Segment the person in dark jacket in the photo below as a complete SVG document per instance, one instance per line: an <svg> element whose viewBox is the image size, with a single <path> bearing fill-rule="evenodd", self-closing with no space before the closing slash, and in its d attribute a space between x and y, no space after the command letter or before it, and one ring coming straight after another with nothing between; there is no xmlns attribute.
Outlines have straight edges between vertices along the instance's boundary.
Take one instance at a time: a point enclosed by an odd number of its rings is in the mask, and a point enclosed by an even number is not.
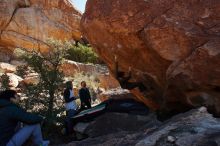
<svg viewBox="0 0 220 146"><path fill-rule="evenodd" d="M91 98L90 94L89 89L88 89L85 81L82 81L81 84L81 89L79 91L79 95L81 102L81 110L87 109L91 108Z"/></svg>
<svg viewBox="0 0 220 146"><path fill-rule="evenodd" d="M29 113L25 111L20 107L15 104L18 103L20 98L16 92L16 91L11 90L7 90L0 93L0 146L20 146L24 144L31 137L34 144L34 145L39 146L39 145L46 146L49 144L49 141L43 141L42 136L40 124L43 120L43 117ZM18 127L19 123L21 123L21 122L26 125L22 128Z"/></svg>
<svg viewBox="0 0 220 146"><path fill-rule="evenodd" d="M76 101L76 97L74 95L73 86L71 81L67 81L66 83L66 87L64 91L64 98L65 102L66 114L67 115L66 120L66 128L67 132L65 133L70 134L73 132L73 124L71 120L72 117L77 114L77 105L75 99Z"/></svg>

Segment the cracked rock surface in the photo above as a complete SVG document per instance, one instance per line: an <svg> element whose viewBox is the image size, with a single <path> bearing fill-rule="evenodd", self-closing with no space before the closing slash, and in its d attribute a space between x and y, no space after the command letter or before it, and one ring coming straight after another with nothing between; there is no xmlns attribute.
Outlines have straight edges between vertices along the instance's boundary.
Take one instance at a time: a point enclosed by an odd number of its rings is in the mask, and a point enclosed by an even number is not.
<svg viewBox="0 0 220 146"><path fill-rule="evenodd" d="M82 18L81 23L82 33L96 49L96 51L107 64L112 72L114 71L114 56L117 56L121 70L127 73L130 66L132 69L132 77L133 81L139 81L144 83L149 89L153 91L149 98L160 104L164 108L169 111L180 112L195 107L203 105L207 107L213 113L220 114L220 35L220 0L139 0L93 0L87 2L86 10Z"/></svg>
<svg viewBox="0 0 220 146"><path fill-rule="evenodd" d="M152 133L147 135L144 139L137 143L136 146L141 146L145 145L150 146L219 146L220 142L220 120L213 117L211 114L207 113L206 108L204 107L200 107L202 108L192 110L186 113L182 114L179 115L166 122L160 127ZM170 139L171 136L173 139L171 142Z"/></svg>
<svg viewBox="0 0 220 146"><path fill-rule="evenodd" d="M67 40L79 40L81 36L79 25L81 17L81 13L76 10L71 3L67 0L6 0L0 0L0 44L1 52L7 52L10 54L13 49L18 47L22 48L33 49L41 49L41 51L48 51L46 43L45 43L47 39L52 37L56 39Z"/></svg>
<svg viewBox="0 0 220 146"><path fill-rule="evenodd" d="M219 146L220 142L220 119L215 118L210 114L207 111L205 107L201 107L176 116L158 125L154 118L150 117L149 115L145 117L146 121L145 122L145 126L142 126L142 128L138 128L136 125L137 129L131 132L127 130L123 130L119 127L123 127L128 123L131 121L125 121L122 117L122 122L118 123L113 120L109 121L112 125L117 124L116 126L109 126L115 130L120 129L118 132L112 133L108 132L108 126L105 127L105 129L98 129L90 128L95 132L104 130L103 134L98 136L92 137L92 136L82 141L76 141L67 145L70 146L84 146L88 145L95 146L126 146L130 145L135 146ZM103 120L104 124L106 119ZM98 121L96 119L95 123Z"/></svg>

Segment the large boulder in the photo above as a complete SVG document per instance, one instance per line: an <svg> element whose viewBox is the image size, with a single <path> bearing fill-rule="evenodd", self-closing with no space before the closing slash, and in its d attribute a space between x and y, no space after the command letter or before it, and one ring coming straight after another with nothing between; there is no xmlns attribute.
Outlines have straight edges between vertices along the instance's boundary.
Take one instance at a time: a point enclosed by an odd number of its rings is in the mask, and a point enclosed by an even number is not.
<svg viewBox="0 0 220 146"><path fill-rule="evenodd" d="M110 99L118 100L123 99L134 99L135 97L135 96L131 94L128 90L126 90L119 88L115 88L105 91L101 91L99 95L98 96L99 100L102 102L106 101Z"/></svg>
<svg viewBox="0 0 220 146"><path fill-rule="evenodd" d="M51 37L55 39L72 41L73 40L80 40L81 36L79 25L81 17L81 13L76 10L73 6L69 0L16 0L0 0L0 48L1 48L0 52L4 51L10 54L14 50L12 49L17 47L29 49L39 49L42 51L48 51L48 47L46 43L46 40Z"/></svg>
<svg viewBox="0 0 220 146"><path fill-rule="evenodd" d="M162 146L166 145L185 146L218 146L220 142L220 120L215 118L210 114L207 111L205 107L200 107L202 108L192 110L192 111L182 114L179 115L173 118L161 126L155 131L151 133L146 135L141 141L136 144L136 146L141 146L145 145L150 146Z"/></svg>
<svg viewBox="0 0 220 146"><path fill-rule="evenodd" d="M91 125L89 134L89 138L79 142L75 141L67 145L70 146L82 146L86 145L95 146L120 146L124 145L141 146L201 146L219 146L220 140L220 119L215 119L212 115L208 113L205 107L200 108L192 110L186 113L180 114L163 123L159 123L153 115L140 118L142 119L137 120L139 116L128 116L124 114L106 114L98 119Z"/></svg>
<svg viewBox="0 0 220 146"><path fill-rule="evenodd" d="M142 0L93 0L87 2L86 9L81 21L82 34L87 38L101 58L106 62L112 72L114 72L114 56L118 56L119 66L122 71L127 72L130 66L132 69L132 80L141 82L152 89L155 94L151 94L152 99L168 110L185 110L194 107L204 105L208 107L213 112L220 113L220 38L220 12L220 0L181 0L177 1L173 0L162 0L158 1ZM146 99L142 98L143 102Z"/></svg>
<svg viewBox="0 0 220 146"><path fill-rule="evenodd" d="M152 127L156 127L161 124L160 123L153 114L146 116L147 115L144 116L132 114L122 113L105 113L105 114L99 117L94 121L86 128L85 133L91 138L102 136L106 134L117 133L121 131L125 131L134 132L141 131L144 129L146 129Z"/></svg>
<svg viewBox="0 0 220 146"><path fill-rule="evenodd" d="M126 145L133 145L137 143L138 139L143 138L145 132L147 133L152 131L156 129L161 123L156 119L155 115L151 114L147 116L136 115L132 114L122 113L104 113L106 114L100 116L93 121L88 124L82 124L76 125L75 129L77 130L76 126L80 131L83 129L83 132L88 135L89 138L82 141L77 142L77 141L68 144L68 146L80 146L91 145L97 146L95 145L102 146L108 146L119 145L117 146ZM81 125L83 128L80 127Z"/></svg>

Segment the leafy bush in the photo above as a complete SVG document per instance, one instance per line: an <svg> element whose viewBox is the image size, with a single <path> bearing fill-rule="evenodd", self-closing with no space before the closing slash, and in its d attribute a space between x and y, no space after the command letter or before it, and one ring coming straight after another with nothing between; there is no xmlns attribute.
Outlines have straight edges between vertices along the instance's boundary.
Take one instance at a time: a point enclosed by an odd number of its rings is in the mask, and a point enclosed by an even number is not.
<svg viewBox="0 0 220 146"><path fill-rule="evenodd" d="M34 113L40 114L46 117L45 123L43 128L43 132L44 136L48 138L57 136L62 126L65 116L62 96L64 76L63 72L60 70L60 66L63 62L64 58L67 54L67 50L71 47L71 44L67 42L63 42L56 40L48 39L47 43L49 47L50 52L44 53L38 51L34 51L28 52L22 49L21 50L17 49L17 56L26 61L27 66L20 66L17 71L17 74L22 77L24 77L30 73L30 72L34 72L38 74L39 78L39 83L32 85L27 85L24 83L19 85L21 89L23 99L20 105L27 110Z"/></svg>
<svg viewBox="0 0 220 146"><path fill-rule="evenodd" d="M28 66L26 65L23 65L19 66L16 70L16 75L17 75L23 78L25 77L26 74L27 76L28 72L27 73L28 69Z"/></svg>
<svg viewBox="0 0 220 146"><path fill-rule="evenodd" d="M54 112L54 107L56 107L55 101L57 101L55 99L60 96L60 92L62 89L63 82L64 76L62 72L59 68L59 67L63 62L64 56L66 56L67 51L70 47L70 44L67 42L62 43L61 41L50 39L48 39L47 43L49 47L50 52L44 53L43 53L39 51L25 52L22 57L27 63L30 68L35 72L39 74L39 83L36 85L29 85L25 87L24 85L23 90L24 88L23 93L27 96L33 98L28 98L28 102L39 108L38 111L40 110L41 112L45 111L47 112L43 114L47 117L48 120L54 119L52 118L57 116ZM25 70L24 72L25 67L17 71L22 77L25 72ZM26 107L29 105L27 102Z"/></svg>
<svg viewBox="0 0 220 146"><path fill-rule="evenodd" d="M9 81L10 83L9 77L5 72L0 78L1 83L0 90L3 91L9 89Z"/></svg>
<svg viewBox="0 0 220 146"><path fill-rule="evenodd" d="M92 47L91 47L78 43L77 47L76 45L72 45L70 49L68 50L66 58L70 60L77 61L75 62L88 63L95 63L93 64L99 63L101 62L97 55L93 50Z"/></svg>

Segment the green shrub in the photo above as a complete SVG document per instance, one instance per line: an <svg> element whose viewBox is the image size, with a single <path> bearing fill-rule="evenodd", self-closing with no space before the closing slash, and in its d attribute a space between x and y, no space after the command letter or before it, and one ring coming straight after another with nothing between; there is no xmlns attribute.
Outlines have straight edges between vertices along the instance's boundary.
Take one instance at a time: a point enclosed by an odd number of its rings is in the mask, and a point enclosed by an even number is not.
<svg viewBox="0 0 220 146"><path fill-rule="evenodd" d="M3 91L9 89L9 81L10 83L9 77L5 72L0 78L1 83L0 90Z"/></svg>
<svg viewBox="0 0 220 146"><path fill-rule="evenodd" d="M73 45L72 45L70 49L69 49L67 53L68 53L66 57L67 59L72 60L77 62L86 63L92 63L96 64L101 62L97 55L93 50L92 47L87 46L80 44L77 45L79 46Z"/></svg>
<svg viewBox="0 0 220 146"><path fill-rule="evenodd" d="M64 42L64 43L60 41L51 39L48 39L47 43L49 47L50 52L46 53L42 53L39 51L25 52L22 58L26 61L29 67L35 72L39 74L39 82L37 85L33 85L25 87L23 87L25 91L22 91L29 97L33 97L28 99L30 104L31 103L35 105L34 106L38 105L37 106L41 112L46 111L44 114L47 118L49 120L54 119L52 118L57 116L54 112L54 107L56 106L55 102L57 97L60 96L60 92L62 89L63 82L64 76L63 72L59 69L60 65L63 63L64 57L67 53L67 51L70 47L70 44L68 42ZM21 75L25 73L24 68L20 68L17 72L21 74ZM28 104L26 104L26 108Z"/></svg>
<svg viewBox="0 0 220 146"><path fill-rule="evenodd" d="M45 123L43 127L43 133L47 138L54 137L54 135L59 135L58 133L62 127L63 122L65 117L64 114L65 109L64 109L62 96L64 76L63 72L60 70L60 66L63 62L64 58L67 54L67 50L71 47L71 44L67 42L62 42L58 40L48 39L47 43L49 47L50 52L47 53L43 53L39 51L33 51L29 52L22 49L21 48L22 52L17 49L17 56L26 61L27 66L22 66L18 68L17 72L20 76L25 77L29 72L33 72L38 73L39 77L39 83L35 85L27 85L24 83L19 85L22 91L23 98L21 104L22 107L31 112L36 113L42 115L46 117Z"/></svg>
<svg viewBox="0 0 220 146"><path fill-rule="evenodd" d="M27 76L28 66L26 65L23 65L19 66L16 70L16 75L17 75L23 78L25 77L26 74Z"/></svg>

